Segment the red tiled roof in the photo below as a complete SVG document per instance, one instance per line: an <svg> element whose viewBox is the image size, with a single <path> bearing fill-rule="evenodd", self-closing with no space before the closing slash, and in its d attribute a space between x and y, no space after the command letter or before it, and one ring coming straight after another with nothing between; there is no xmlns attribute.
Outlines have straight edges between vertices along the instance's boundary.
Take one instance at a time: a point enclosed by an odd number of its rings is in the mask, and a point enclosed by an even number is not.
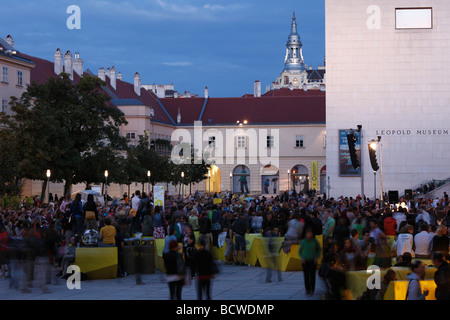
<svg viewBox="0 0 450 320"><path fill-rule="evenodd" d="M110 90L104 90L105 94L112 99L118 98L119 99L137 99L145 105L152 107L155 115L152 119L154 121L158 121L168 123L172 123L172 122L158 103L156 96L152 93L144 89L141 89L141 96L136 95L134 91L134 84L129 83L118 79L116 81L116 91L111 87L109 78L106 76L106 87ZM54 78L57 76L54 72L54 63L50 61L21 53L22 56L29 59L35 63L35 67L31 71L31 82L35 82L39 84L45 83L50 76ZM78 83L80 78L76 72L74 72L74 83ZM108 91L109 91L113 94L111 95Z"/></svg>
<svg viewBox="0 0 450 320"><path fill-rule="evenodd" d="M193 125L194 121L198 121L206 98L187 98L183 99L175 98L166 98L160 100L173 119L176 121L178 113L178 108L180 109L181 117L181 124Z"/></svg>
<svg viewBox="0 0 450 320"><path fill-rule="evenodd" d="M233 124L237 121L242 121L246 120L251 124L273 124L310 123L325 123L325 93L321 95L310 95L286 97L271 97L249 98L213 98L208 100L202 119L204 124Z"/></svg>
<svg viewBox="0 0 450 320"><path fill-rule="evenodd" d="M279 89L271 90L263 95L264 97L273 96L271 97L288 96L325 96L325 92L323 92L319 90L309 90L305 92L303 89L297 89L291 90L287 88L283 88Z"/></svg>

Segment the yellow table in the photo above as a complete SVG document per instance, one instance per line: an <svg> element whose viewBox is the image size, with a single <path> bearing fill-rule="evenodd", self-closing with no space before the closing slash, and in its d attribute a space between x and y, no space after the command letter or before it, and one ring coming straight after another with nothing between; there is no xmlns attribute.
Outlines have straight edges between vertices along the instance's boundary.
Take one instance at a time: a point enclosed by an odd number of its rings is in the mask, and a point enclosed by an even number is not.
<svg viewBox="0 0 450 320"><path fill-rule="evenodd" d="M115 279L117 276L117 272L118 256L117 247L93 247L91 248L85 247L81 248L76 248L75 257L75 264L80 268L81 272L86 274L89 279Z"/></svg>
<svg viewBox="0 0 450 320"><path fill-rule="evenodd" d="M384 300L406 300L406 297L408 286L409 281L392 281L389 285L384 296ZM426 296L426 300L436 300L435 295L436 285L434 280L426 280L422 281L419 281L421 288L422 292L427 289L429 292L428 296Z"/></svg>
<svg viewBox="0 0 450 320"><path fill-rule="evenodd" d="M278 264L282 271L302 271L302 267L301 260L298 253L300 245L296 244L291 245L289 253L285 253L282 249L280 252L278 259L279 259ZM321 255L318 262L318 267L320 266L323 256L323 235L319 235L315 237L319 243L321 247Z"/></svg>
<svg viewBox="0 0 450 320"><path fill-rule="evenodd" d="M350 294L350 299L356 299L362 295L367 289L367 280L372 273L367 273L366 269L361 271L350 271L346 273L346 280L347 288ZM411 269L406 267L392 267L391 269L395 271L397 280L406 280L407 274L411 273ZM434 273L438 270L435 268L426 268L425 280L429 280L433 279ZM385 275L388 269L385 269L380 271L382 277Z"/></svg>

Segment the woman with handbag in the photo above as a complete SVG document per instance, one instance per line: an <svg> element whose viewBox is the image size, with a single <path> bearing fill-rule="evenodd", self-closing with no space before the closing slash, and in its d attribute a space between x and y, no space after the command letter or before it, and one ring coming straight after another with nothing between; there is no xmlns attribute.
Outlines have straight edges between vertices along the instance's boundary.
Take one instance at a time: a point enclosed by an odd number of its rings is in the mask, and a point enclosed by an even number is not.
<svg viewBox="0 0 450 320"><path fill-rule="evenodd" d="M87 201L83 209L86 222L86 229L92 230L93 229L97 231L98 231L98 223L97 225L98 218L98 214L97 205L94 200L94 198L92 194L88 194Z"/></svg>

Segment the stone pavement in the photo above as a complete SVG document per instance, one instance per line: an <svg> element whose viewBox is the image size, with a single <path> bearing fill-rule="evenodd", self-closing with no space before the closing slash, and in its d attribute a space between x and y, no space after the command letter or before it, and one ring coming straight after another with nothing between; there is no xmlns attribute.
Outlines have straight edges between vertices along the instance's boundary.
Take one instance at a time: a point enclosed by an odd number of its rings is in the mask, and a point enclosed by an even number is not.
<svg viewBox="0 0 450 320"><path fill-rule="evenodd" d="M69 290L66 285L66 281L55 277L52 284L46 286L50 293L44 293L38 284L42 283L45 265L36 265L36 278L31 289L31 293L23 293L19 290L9 288L9 279L0 279L0 300L168 300L169 293L164 274L157 270L155 274L142 275L143 285L136 285L135 276L133 275L121 278L106 280L92 280L82 281L80 290L75 289ZM317 276L316 283L316 291L313 297L306 295L304 285L303 273L299 271L295 272L282 272L282 282L277 282L277 273L273 272L271 283L264 283L267 270L259 267L251 267L233 266L220 264L220 273L212 282L212 300L321 300L325 290L325 286L322 280ZM182 299L187 300L197 300L195 282L190 285L183 288Z"/></svg>

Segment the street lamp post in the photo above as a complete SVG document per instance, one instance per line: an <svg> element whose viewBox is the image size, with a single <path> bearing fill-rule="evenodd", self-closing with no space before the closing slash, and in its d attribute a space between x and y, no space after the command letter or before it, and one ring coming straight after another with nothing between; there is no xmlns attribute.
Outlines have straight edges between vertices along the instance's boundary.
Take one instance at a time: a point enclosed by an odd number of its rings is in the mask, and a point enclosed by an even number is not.
<svg viewBox="0 0 450 320"><path fill-rule="evenodd" d="M46 171L47 181L47 195L48 203L50 203L50 191L49 193L50 189L50 180L51 172L49 169Z"/></svg>
<svg viewBox="0 0 450 320"><path fill-rule="evenodd" d="M182 182L182 191L183 199L185 195L184 184L184 172L181 172Z"/></svg>
<svg viewBox="0 0 450 320"><path fill-rule="evenodd" d="M374 201L376 201L376 173L377 173L374 169ZM375 140L374 141L373 139L369 145L370 148L375 151L377 147L377 144Z"/></svg>
<svg viewBox="0 0 450 320"><path fill-rule="evenodd" d="M149 170L147 171L148 183L148 194L150 195L151 190L150 185L151 187L150 177L151 179L151 171Z"/></svg>
<svg viewBox="0 0 450 320"><path fill-rule="evenodd" d="M230 172L230 190L233 195L234 191L233 184L232 177L233 179L233 174L234 173Z"/></svg>
<svg viewBox="0 0 450 320"><path fill-rule="evenodd" d="M105 170L104 174L105 178L105 208L107 208L108 196L108 190L107 192L108 184L108 177L109 173L108 170Z"/></svg>
<svg viewBox="0 0 450 320"><path fill-rule="evenodd" d="M288 176L288 194L289 196L290 186L290 170L287 170Z"/></svg>
<svg viewBox="0 0 450 320"><path fill-rule="evenodd" d="M381 191L380 189L381 194L380 199L382 204L384 200L383 185L383 175L382 166L383 168L382 161L382 149L381 136L378 136L378 140L380 156L380 185Z"/></svg>

